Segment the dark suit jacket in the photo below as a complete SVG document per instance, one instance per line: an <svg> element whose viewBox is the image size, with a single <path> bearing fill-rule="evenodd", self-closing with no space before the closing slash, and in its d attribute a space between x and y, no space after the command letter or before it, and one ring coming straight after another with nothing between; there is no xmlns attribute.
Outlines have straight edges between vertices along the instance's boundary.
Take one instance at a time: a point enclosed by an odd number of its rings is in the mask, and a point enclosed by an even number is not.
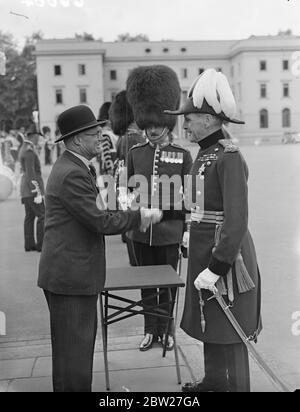
<svg viewBox="0 0 300 412"><path fill-rule="evenodd" d="M46 212L45 217L45 233L39 268L38 286L53 293L68 295L95 295L101 291L105 282L105 250L104 235L121 233L140 224L140 211L112 212L98 210L96 199L98 194L96 185L93 176L81 160L66 150L61 157L57 160L52 170L47 183L45 199Z"/></svg>
<svg viewBox="0 0 300 412"><path fill-rule="evenodd" d="M44 195L44 185L41 172L41 167L39 158L32 144L28 142L24 142L20 150L19 158L21 166L22 175L20 189L21 199L30 197L34 198L37 194L31 191L35 189L35 187L32 183L32 180L35 180L38 184L41 194Z"/></svg>

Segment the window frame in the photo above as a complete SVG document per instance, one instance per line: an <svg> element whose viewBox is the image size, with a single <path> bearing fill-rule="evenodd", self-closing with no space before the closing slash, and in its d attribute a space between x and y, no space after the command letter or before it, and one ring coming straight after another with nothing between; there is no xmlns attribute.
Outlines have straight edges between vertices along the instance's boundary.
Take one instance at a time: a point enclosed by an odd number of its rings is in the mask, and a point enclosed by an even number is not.
<svg viewBox="0 0 300 412"><path fill-rule="evenodd" d="M269 113L268 109L264 109L266 108L262 109L261 109L259 113L259 117L260 129L268 129L269 127ZM265 115L266 117L266 118L263 122L262 120L262 116ZM264 125L264 121L266 122Z"/></svg>
<svg viewBox="0 0 300 412"><path fill-rule="evenodd" d="M58 64L55 64L54 67L54 76L62 76L62 65ZM59 68L59 73L56 73L56 68Z"/></svg>
<svg viewBox="0 0 300 412"><path fill-rule="evenodd" d="M63 89L64 88L59 87L55 88L55 104L58 105L64 104L63 93ZM61 101L59 103L58 98L59 94L61 97ZM60 91L60 94L59 93Z"/></svg>
<svg viewBox="0 0 300 412"><path fill-rule="evenodd" d="M117 70L113 69L111 70L110 71L110 80L112 81L116 81L117 79Z"/></svg>
<svg viewBox="0 0 300 412"><path fill-rule="evenodd" d="M86 74L86 64L80 63L78 65L78 70L79 76L85 76ZM81 72L81 68L84 68L83 72Z"/></svg>

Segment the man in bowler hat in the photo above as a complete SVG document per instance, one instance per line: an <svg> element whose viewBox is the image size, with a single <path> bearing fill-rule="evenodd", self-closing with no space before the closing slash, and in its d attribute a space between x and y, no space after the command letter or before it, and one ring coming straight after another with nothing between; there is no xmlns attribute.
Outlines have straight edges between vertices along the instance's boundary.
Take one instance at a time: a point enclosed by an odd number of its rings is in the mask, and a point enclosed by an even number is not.
<svg viewBox="0 0 300 412"><path fill-rule="evenodd" d="M90 392L92 383L93 356L97 325L97 300L105 282L105 246L104 235L118 234L135 227L145 231L149 224L159 222L160 212L144 210L108 211L102 208L101 199L97 199L98 193L95 169L89 162L98 154L100 148L101 124L88 106L80 105L64 111L58 118L58 125L61 135L55 142L64 141L67 150L56 160L48 180L45 196L46 213L45 220L45 237L39 267L38 286L44 290L50 313L53 369L53 389L58 392Z"/></svg>

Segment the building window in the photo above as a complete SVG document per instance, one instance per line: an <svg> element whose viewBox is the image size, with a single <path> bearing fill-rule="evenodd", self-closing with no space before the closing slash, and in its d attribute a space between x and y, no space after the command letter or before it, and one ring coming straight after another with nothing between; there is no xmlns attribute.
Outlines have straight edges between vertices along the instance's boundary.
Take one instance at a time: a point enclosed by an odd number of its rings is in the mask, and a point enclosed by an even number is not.
<svg viewBox="0 0 300 412"><path fill-rule="evenodd" d="M291 114L290 109L286 108L282 110L282 126L283 128L287 128L291 127Z"/></svg>
<svg viewBox="0 0 300 412"><path fill-rule="evenodd" d="M186 52L187 49L184 47L182 47L181 50L181 52Z"/></svg>
<svg viewBox="0 0 300 412"><path fill-rule="evenodd" d="M218 72L222 72L222 67L217 67L216 70Z"/></svg>
<svg viewBox="0 0 300 412"><path fill-rule="evenodd" d="M79 64L78 68L79 70L79 75L85 75L86 73L86 69L85 64Z"/></svg>
<svg viewBox="0 0 300 412"><path fill-rule="evenodd" d="M181 69L181 76L184 80L185 79L188 77L188 70L186 68L182 68L184 69Z"/></svg>
<svg viewBox="0 0 300 412"><path fill-rule="evenodd" d="M61 69L61 65L54 65L54 75L56 76L60 76L62 73Z"/></svg>
<svg viewBox="0 0 300 412"><path fill-rule="evenodd" d="M264 83L260 85L260 97L263 98L267 98L267 85Z"/></svg>
<svg viewBox="0 0 300 412"><path fill-rule="evenodd" d="M111 70L110 73L110 80L117 80L117 71L115 70Z"/></svg>
<svg viewBox="0 0 300 412"><path fill-rule="evenodd" d="M55 92L55 96L56 104L63 104L63 94L62 89L56 89Z"/></svg>
<svg viewBox="0 0 300 412"><path fill-rule="evenodd" d="M231 69L231 77L234 77L234 67L232 64Z"/></svg>
<svg viewBox="0 0 300 412"><path fill-rule="evenodd" d="M284 83L283 86L283 97L290 97L289 83Z"/></svg>
<svg viewBox="0 0 300 412"><path fill-rule="evenodd" d="M86 88L80 88L79 91L80 103L84 103L83 104L87 103L87 92Z"/></svg>
<svg viewBox="0 0 300 412"><path fill-rule="evenodd" d="M263 61L260 61L260 71L266 71L267 69L267 63L264 59Z"/></svg>
<svg viewBox="0 0 300 412"><path fill-rule="evenodd" d="M268 111L266 109L262 109L260 112L260 128L266 128L270 127L268 125L269 122L268 117Z"/></svg>
<svg viewBox="0 0 300 412"><path fill-rule="evenodd" d="M168 48L164 48L163 51L165 53L169 52L169 49Z"/></svg>
<svg viewBox="0 0 300 412"><path fill-rule="evenodd" d="M289 60L283 60L282 65L283 63L283 69L284 71L288 71L289 69Z"/></svg>
<svg viewBox="0 0 300 412"><path fill-rule="evenodd" d="M150 48L146 48L145 51L146 53L150 53L151 51L151 49Z"/></svg>
<svg viewBox="0 0 300 412"><path fill-rule="evenodd" d="M203 68L199 68L199 72L198 70L199 75L200 75L206 70Z"/></svg>

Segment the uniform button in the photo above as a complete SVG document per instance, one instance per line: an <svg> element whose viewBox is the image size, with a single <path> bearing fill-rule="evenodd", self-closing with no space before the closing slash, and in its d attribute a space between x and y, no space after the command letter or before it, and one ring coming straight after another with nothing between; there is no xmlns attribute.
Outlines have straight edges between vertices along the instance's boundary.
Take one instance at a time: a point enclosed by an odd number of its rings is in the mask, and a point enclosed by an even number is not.
<svg viewBox="0 0 300 412"><path fill-rule="evenodd" d="M199 195L201 195L201 191L197 191L197 195L201 196Z"/></svg>
<svg viewBox="0 0 300 412"><path fill-rule="evenodd" d="M218 152L219 150L219 148L215 148L215 152Z"/></svg>
<svg viewBox="0 0 300 412"><path fill-rule="evenodd" d="M211 162L209 160L207 163L207 166L210 166L211 164Z"/></svg>

